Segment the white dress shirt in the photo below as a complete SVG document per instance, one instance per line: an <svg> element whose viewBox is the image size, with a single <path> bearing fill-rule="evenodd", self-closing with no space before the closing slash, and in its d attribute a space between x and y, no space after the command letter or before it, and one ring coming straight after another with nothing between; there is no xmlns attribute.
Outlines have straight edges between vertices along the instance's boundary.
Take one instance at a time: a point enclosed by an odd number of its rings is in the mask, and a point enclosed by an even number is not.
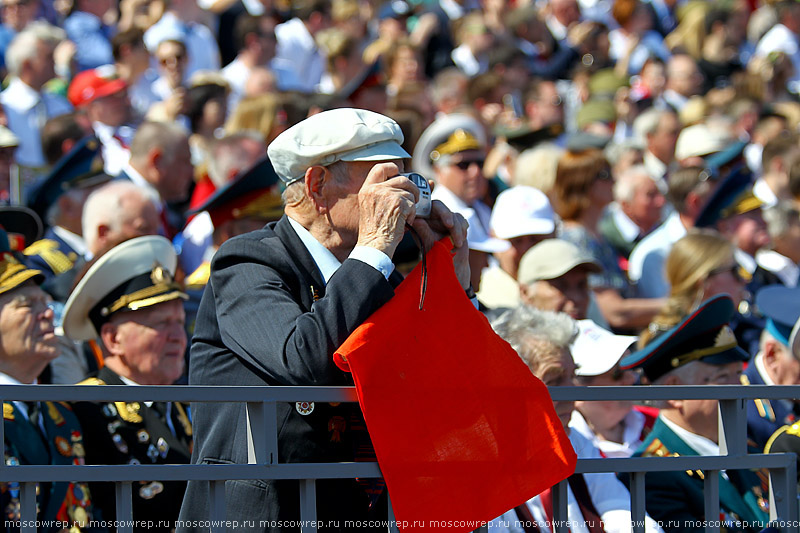
<svg viewBox="0 0 800 533"><path fill-rule="evenodd" d="M19 139L19 146L15 153L16 162L22 166L36 168L44 167L46 163L41 144L41 130L48 119L71 112L72 107L67 100L60 96L44 92L37 92L18 78L14 77L9 84L6 90L0 93L0 101L6 113L9 128Z"/></svg>
<svg viewBox="0 0 800 533"><path fill-rule="evenodd" d="M123 145L117 132L119 128L115 128L111 126L95 121L92 125L95 134L102 146L102 155L104 163L104 172L110 176L117 176L128 164L130 157L130 150Z"/></svg>
<svg viewBox="0 0 800 533"><path fill-rule="evenodd" d="M317 45L314 38L309 32L304 23L298 18L294 18L275 27L275 34L277 42L276 54L271 63L272 70L276 74L278 88L283 91L294 90L311 93L320 82L323 74L326 70L326 57Z"/></svg>
<svg viewBox="0 0 800 533"><path fill-rule="evenodd" d="M768 250L764 249L757 252L756 257L756 263L766 270L775 274L786 287L793 288L797 286L800 279L800 267L793 261L787 257L773 250Z"/></svg>
<svg viewBox="0 0 800 533"><path fill-rule="evenodd" d="M629 259L628 274L631 281L637 284L637 293L639 297L650 298L664 297L669 294L670 287L665 276L665 261L673 244L688 233L683 225L677 212L673 212L658 228L649 234L638 244L633 249Z"/></svg>

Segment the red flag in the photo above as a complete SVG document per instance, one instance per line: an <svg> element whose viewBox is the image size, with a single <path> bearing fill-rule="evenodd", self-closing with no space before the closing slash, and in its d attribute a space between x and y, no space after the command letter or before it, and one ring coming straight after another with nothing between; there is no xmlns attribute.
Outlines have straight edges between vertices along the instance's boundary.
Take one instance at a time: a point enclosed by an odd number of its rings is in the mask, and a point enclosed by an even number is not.
<svg viewBox="0 0 800 533"><path fill-rule="evenodd" d="M494 333L485 317L475 309L456 279L449 250L441 241L427 254L428 280L424 308L420 311L420 266L399 286L393 299L377 311L349 337L333 357L339 366L353 373L359 401L391 499L398 525L403 531L470 531L522 503L573 473L576 456L555 412L546 387L536 379L511 346Z"/></svg>

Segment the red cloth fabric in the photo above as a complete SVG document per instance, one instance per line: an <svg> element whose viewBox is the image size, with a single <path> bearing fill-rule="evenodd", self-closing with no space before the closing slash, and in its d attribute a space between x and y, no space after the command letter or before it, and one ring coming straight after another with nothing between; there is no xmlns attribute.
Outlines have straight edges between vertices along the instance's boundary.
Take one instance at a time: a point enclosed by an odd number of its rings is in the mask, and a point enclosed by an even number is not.
<svg viewBox="0 0 800 533"><path fill-rule="evenodd" d="M574 472L576 456L556 414L546 387L534 376L511 347L493 332L486 318L476 310L458 283L447 246L438 242L427 256L429 273L424 308L420 311L420 266L397 288L394 298L359 327L333 356L338 366L352 373L369 433L386 482L400 530L406 531L470 531L522 503Z"/></svg>

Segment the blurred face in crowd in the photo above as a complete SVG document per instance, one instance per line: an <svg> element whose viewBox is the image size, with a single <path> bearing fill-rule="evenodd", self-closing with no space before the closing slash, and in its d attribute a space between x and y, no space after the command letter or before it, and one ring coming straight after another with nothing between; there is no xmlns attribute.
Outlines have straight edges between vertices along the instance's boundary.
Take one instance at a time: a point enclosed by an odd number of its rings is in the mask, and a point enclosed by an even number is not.
<svg viewBox="0 0 800 533"><path fill-rule="evenodd" d="M187 62L186 47L182 44L175 41L164 41L158 45L155 56L159 66L159 71L162 77L164 77L170 87L174 89L181 86L183 79Z"/></svg>
<svg viewBox="0 0 800 533"><path fill-rule="evenodd" d="M670 408L661 411L672 421L693 432L718 443L718 400L670 400L669 404ZM698 361L688 363L694 366L689 373L673 373L665 377L663 384L668 385L739 385L743 366L742 362L733 362L722 365L712 365Z"/></svg>
<svg viewBox="0 0 800 533"><path fill-rule="evenodd" d="M193 176L193 169L188 138L181 137L165 150L155 163L156 169L157 181L154 185L158 191L162 200L167 202L180 201L186 199Z"/></svg>
<svg viewBox="0 0 800 533"><path fill-rule="evenodd" d="M539 84L538 96L535 101L526 103L526 113L534 128L544 127L549 125L562 123L564 118L563 111L562 100L557 90L555 83L548 81L544 81Z"/></svg>
<svg viewBox="0 0 800 533"><path fill-rule="evenodd" d="M563 386L575 386L575 365L570 353L566 348L558 349L558 354L559 358L557 363L544 366L537 377L548 387ZM575 404L573 401L553 401L553 405L564 430L569 434L570 430L568 426ZM550 349L555 349L555 347L550 347Z"/></svg>
<svg viewBox="0 0 800 533"><path fill-rule="evenodd" d="M590 299L588 281L588 272L584 266L577 266L563 275L552 280L545 280L537 281L529 285L520 284L520 296L523 303L541 310L557 312L564 312L574 319L585 319L587 314Z"/></svg>
<svg viewBox="0 0 800 533"><path fill-rule="evenodd" d="M130 102L128 96L127 89L123 89L110 95L99 97L88 104L87 109L89 118L93 122L99 122L114 127L118 127L128 122L130 117Z"/></svg>
<svg viewBox="0 0 800 533"><path fill-rule="evenodd" d="M0 368L5 373L25 383L31 383L41 372L47 364L59 355L59 348L53 325L54 314L49 305L51 298L34 283L29 281L20 286L0 295Z"/></svg>
<svg viewBox="0 0 800 533"><path fill-rule="evenodd" d="M655 61L647 61L643 67L640 74L641 83L650 90L651 97L656 98L654 97L660 96L663 91L666 80L665 72L665 68L663 64Z"/></svg>
<svg viewBox="0 0 800 533"><path fill-rule="evenodd" d="M674 158L676 144L681 128L677 115L673 113L664 113L661 118L655 131L647 136L647 146L649 151L665 164L669 164Z"/></svg>
<svg viewBox="0 0 800 533"><path fill-rule="evenodd" d="M512 245L508 250L496 254L497 259L504 271L516 278L520 262L523 255L531 248L545 239L552 238L553 234L540 234L536 235L526 235L515 237L507 240Z"/></svg>
<svg viewBox="0 0 800 533"><path fill-rule="evenodd" d="M743 292L746 284L742 277L740 267L736 262L734 258L730 257L723 265L710 271L703 284L702 300L706 300L714 296L722 294L728 294L733 301L735 308L738 308L743 296Z"/></svg>
<svg viewBox="0 0 800 533"><path fill-rule="evenodd" d="M157 235L160 222L158 212L153 202L144 194L127 194L120 199L120 210L123 214L118 227L105 226L100 232L102 236L97 239L93 253L97 254L106 247L108 243L121 242L133 238L148 235Z"/></svg>
<svg viewBox="0 0 800 533"><path fill-rule="evenodd" d="M111 369L141 385L165 385L174 383L182 374L184 367L184 358L187 340L184 328L185 314L181 300L172 300L138 310L117 313L102 327L101 334L104 343L113 360L108 363Z"/></svg>
<svg viewBox="0 0 800 533"><path fill-rule="evenodd" d="M550 4L553 16L564 26L568 26L579 21L581 15L579 6L576 0L551 0Z"/></svg>
<svg viewBox="0 0 800 533"><path fill-rule="evenodd" d="M55 77L53 53L54 48L52 44L39 40L36 45L36 55L31 59L26 62L29 70L29 76L30 84L34 89L39 90L43 84Z"/></svg>
<svg viewBox="0 0 800 533"><path fill-rule="evenodd" d="M613 428L622 422L625 417L631 411L634 401L576 401L576 408L592 426L601 431ZM636 375L630 370L622 371L616 364L615 367L603 374L595 376L577 378L580 385L587 386L630 386L636 382Z"/></svg>
<svg viewBox="0 0 800 533"><path fill-rule="evenodd" d="M29 22L33 21L36 14L39 8L39 2L36 0L3 0L1 6L0 15L4 24L16 32L20 32L26 27Z"/></svg>
<svg viewBox="0 0 800 533"><path fill-rule="evenodd" d="M592 204L599 206L605 206L614 201L613 188L614 190L614 178L609 168L603 168L596 176L589 189L589 194Z"/></svg>
<svg viewBox="0 0 800 533"><path fill-rule="evenodd" d="M749 212L737 215L725 220L719 222L719 230L725 236L736 246L749 255L754 256L758 250L770 244L770 239L761 209L756 209Z"/></svg>
<svg viewBox="0 0 800 533"><path fill-rule="evenodd" d="M470 205L481 198L486 194L488 184L486 179L483 175L482 169L485 158L483 152L476 150L470 150L450 155L448 161L444 164L434 166L437 177L437 182L448 189L466 204Z"/></svg>
<svg viewBox="0 0 800 533"><path fill-rule="evenodd" d="M647 174L643 174L637 177L633 197L630 201L621 201L620 204L624 213L640 227L645 232L650 230L661 220L661 211L665 201L664 195L660 191L656 183Z"/></svg>
<svg viewBox="0 0 800 533"><path fill-rule="evenodd" d="M689 55L676 55L671 58L667 66L667 87L673 90L684 97L689 97L699 94L703 78L694 60Z"/></svg>
<svg viewBox="0 0 800 533"><path fill-rule="evenodd" d="M800 385L800 361L793 355L788 347L773 338L770 338L762 344L763 362L769 376L776 385Z"/></svg>

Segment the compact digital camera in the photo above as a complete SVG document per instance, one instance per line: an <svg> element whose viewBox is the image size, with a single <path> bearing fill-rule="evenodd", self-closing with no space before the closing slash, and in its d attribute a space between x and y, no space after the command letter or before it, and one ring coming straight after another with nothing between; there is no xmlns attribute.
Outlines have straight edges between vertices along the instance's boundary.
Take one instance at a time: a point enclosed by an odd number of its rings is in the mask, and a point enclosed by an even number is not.
<svg viewBox="0 0 800 533"><path fill-rule="evenodd" d="M408 173L399 174L406 177L416 185L420 192L419 200L416 204L416 217L423 218L429 218L431 211L431 188L429 183L421 174L413 172Z"/></svg>

